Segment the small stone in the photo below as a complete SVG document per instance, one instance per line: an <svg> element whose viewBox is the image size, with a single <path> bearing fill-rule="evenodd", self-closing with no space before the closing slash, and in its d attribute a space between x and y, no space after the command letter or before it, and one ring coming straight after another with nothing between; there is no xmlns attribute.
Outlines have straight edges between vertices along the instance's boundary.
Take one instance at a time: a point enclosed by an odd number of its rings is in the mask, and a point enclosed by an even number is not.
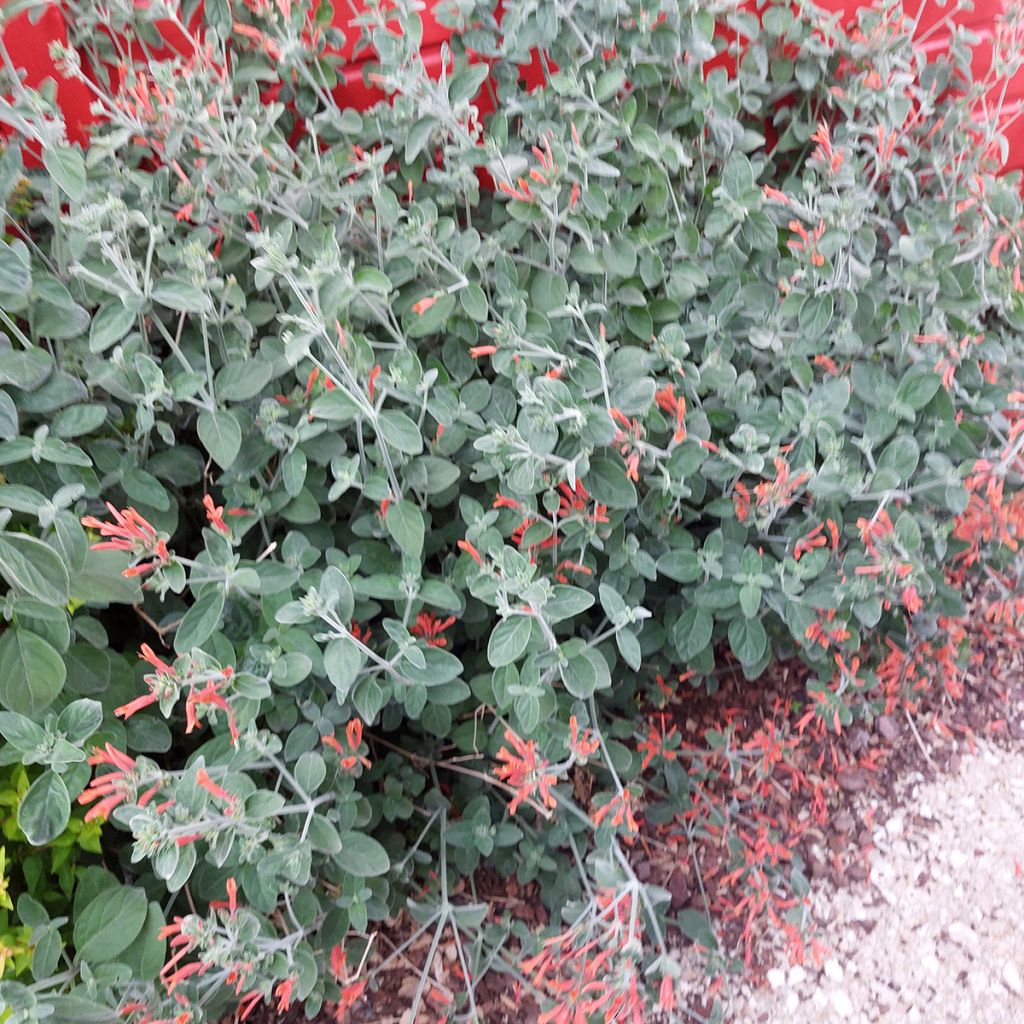
<svg viewBox="0 0 1024 1024"><path fill-rule="evenodd" d="M885 823L885 831L891 837L899 836L903 833L904 827L904 817L900 814L895 814Z"/></svg>
<svg viewBox="0 0 1024 1024"><path fill-rule="evenodd" d="M824 972L826 977L830 980L836 982L841 982L843 979L843 968L836 959L830 958L824 962Z"/></svg>
<svg viewBox="0 0 1024 1024"><path fill-rule="evenodd" d="M1013 963L1007 962L1004 967L1001 975L1004 985L1012 992L1019 995L1022 991L1022 981L1020 973Z"/></svg>
<svg viewBox="0 0 1024 1024"><path fill-rule="evenodd" d="M796 987L802 984L807 979L807 972L801 965L795 965L790 970L788 979L790 986Z"/></svg>
<svg viewBox="0 0 1024 1024"><path fill-rule="evenodd" d="M857 753L867 747L869 743L869 736L867 730L860 726L856 726L847 733L847 743L851 752Z"/></svg>
<svg viewBox="0 0 1024 1024"><path fill-rule="evenodd" d="M849 877L860 882L866 881L868 877L868 868L866 863L862 861L858 861L849 866L848 873Z"/></svg>
<svg viewBox="0 0 1024 1024"><path fill-rule="evenodd" d="M929 974L937 974L940 968L940 963L937 957L934 953L927 953L922 958L922 965Z"/></svg>
<svg viewBox="0 0 1024 1024"><path fill-rule="evenodd" d="M832 993L831 1000L832 1005L835 1011L840 1017L847 1018L851 1017L854 1012L854 1007L848 995L843 990L838 990Z"/></svg>
<svg viewBox="0 0 1024 1024"><path fill-rule="evenodd" d="M883 715L878 718L876 723L879 733L887 740L892 741L899 735L900 729L899 725L896 719L887 715Z"/></svg>
<svg viewBox="0 0 1024 1024"><path fill-rule="evenodd" d="M854 793L862 791L867 786L867 779L865 773L859 769L848 769L838 773L836 777L839 786L846 791Z"/></svg>
<svg viewBox="0 0 1024 1024"><path fill-rule="evenodd" d="M848 811L843 811L835 816L832 823L834 828L840 832L845 833L849 833L853 831L856 824L852 814Z"/></svg>
<svg viewBox="0 0 1024 1024"><path fill-rule="evenodd" d="M771 968L766 973L766 979L773 990L781 988L785 983L786 977L784 972L778 968Z"/></svg>
<svg viewBox="0 0 1024 1024"><path fill-rule="evenodd" d="M976 934L972 928L962 922L956 921L949 925L948 929L948 933L951 940L961 946L973 945L977 942L977 938Z"/></svg>

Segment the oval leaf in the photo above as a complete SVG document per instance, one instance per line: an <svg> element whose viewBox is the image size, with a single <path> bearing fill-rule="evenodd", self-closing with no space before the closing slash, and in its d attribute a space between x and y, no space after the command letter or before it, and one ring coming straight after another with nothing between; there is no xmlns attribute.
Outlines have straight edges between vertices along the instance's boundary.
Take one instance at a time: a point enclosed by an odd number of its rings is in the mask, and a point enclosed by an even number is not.
<svg viewBox="0 0 1024 1024"><path fill-rule="evenodd" d="M75 920L73 933L78 959L87 961L100 962L112 960L132 943L141 931L147 915L147 901L145 892L141 889L125 887L104 891L90 902Z"/></svg>
<svg viewBox="0 0 1024 1024"><path fill-rule="evenodd" d="M205 411L198 416L197 429L200 439L214 461L222 469L229 469L241 448L242 434L237 419L231 413L221 410L213 411Z"/></svg>
<svg viewBox="0 0 1024 1024"><path fill-rule="evenodd" d="M28 841L35 846L41 846L56 839L66 828L70 818L71 803L67 787L60 776L51 771L47 771L32 783L23 798L17 812L17 822Z"/></svg>
<svg viewBox="0 0 1024 1024"><path fill-rule="evenodd" d="M86 184L86 171L85 162L81 152L68 146L49 146L44 149L42 155L43 164L53 181L73 200L78 201L84 197Z"/></svg>
<svg viewBox="0 0 1024 1024"><path fill-rule="evenodd" d="M384 847L376 840L364 834L350 831L341 833L341 852L336 856L345 871L358 877L372 877L385 874L390 869L390 860Z"/></svg>
<svg viewBox="0 0 1024 1024"><path fill-rule="evenodd" d="M224 606L225 599L223 591L218 587L213 587L204 591L186 613L175 634L174 649L179 654L184 654L203 644L219 625Z"/></svg>
<svg viewBox="0 0 1024 1024"><path fill-rule="evenodd" d="M9 629L0 640L0 704L7 709L32 718L50 705L62 690L66 675L65 666L57 650L36 634L22 629Z"/></svg>
<svg viewBox="0 0 1024 1024"><path fill-rule="evenodd" d="M523 615L516 615L501 622L492 632L488 642L487 654L488 660L492 667L497 668L514 663L522 656L528 645L532 629L532 622L530 617Z"/></svg>

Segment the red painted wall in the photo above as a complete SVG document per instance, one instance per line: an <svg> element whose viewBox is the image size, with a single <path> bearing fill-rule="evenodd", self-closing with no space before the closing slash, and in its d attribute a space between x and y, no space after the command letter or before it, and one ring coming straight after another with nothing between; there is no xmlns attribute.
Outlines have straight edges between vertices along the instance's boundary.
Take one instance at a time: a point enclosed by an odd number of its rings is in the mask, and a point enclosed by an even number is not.
<svg viewBox="0 0 1024 1024"><path fill-rule="evenodd" d="M49 58L48 47L51 41L67 42L64 20L58 6L54 3L34 25L24 13L3 26L2 35L15 63L26 70L28 84L35 86L48 76L58 82L58 101L65 115L71 140L85 144L89 125L95 120L89 110L91 96L86 86L60 77ZM382 93L363 82L363 66L369 54L355 54L356 32L350 32L340 55L350 59L360 57L344 69L342 82L334 92L339 101L363 110L382 98ZM940 8L934 0L924 0L924 11L918 27L918 35L926 35L921 47L927 52L937 52L949 45L950 31L948 26L932 30L950 9L949 3ZM441 67L441 45L450 33L433 18L430 12L436 5L436 0L422 13L424 58L430 72L439 75ZM1002 0L975 0L975 11L955 13L953 20L977 33L984 39L991 39L995 17L1002 8ZM1008 169L1024 168L1024 120L1024 116L1011 130ZM1004 112L1007 116L1024 107L1024 71L1010 83L1004 103ZM529 86L542 84L544 72L538 59L523 68L523 77ZM818 0L819 5L829 11L855 11L859 5L849 0ZM983 42L975 52L975 72L981 73L990 61L991 45ZM338 3L335 18L340 27L347 28L347 5ZM908 16L913 16L923 0L905 0ZM490 106L485 94L481 99L481 113L486 113Z"/></svg>

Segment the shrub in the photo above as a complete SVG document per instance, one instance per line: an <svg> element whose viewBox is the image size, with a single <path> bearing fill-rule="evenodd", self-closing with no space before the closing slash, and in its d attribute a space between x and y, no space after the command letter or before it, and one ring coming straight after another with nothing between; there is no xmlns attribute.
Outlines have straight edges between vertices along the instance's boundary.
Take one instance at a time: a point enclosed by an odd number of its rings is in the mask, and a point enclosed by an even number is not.
<svg viewBox="0 0 1024 1024"><path fill-rule="evenodd" d="M67 145L53 103L11 81L1 117L41 151L42 168L26 170L17 144L0 161L10 232L0 251L3 507L0 572L8 585L0 659L3 736L50 767L37 811L41 841L65 828L73 800L102 820L106 864L78 887L64 971L1 988L13 1019L213 1020L228 1007L336 1005L339 1020L372 982L373 934L405 912L413 935L452 942L466 990L449 997L423 973L412 1004L476 1016L474 981L491 968L516 975L555 1019L639 1019L649 998L674 1005L663 888L638 880L629 849L642 817L688 812L687 836L718 835L700 815L701 773L636 714L739 668L752 685L778 659L800 658L810 672L804 723L837 731L901 698L915 637L939 646L974 573L1009 560L1021 534L1022 364L1021 202L1016 181L998 178L1001 136L977 105L1015 66L1019 22L1003 25L989 77L973 84L965 39L930 61L914 49L894 3L863 13L849 34L810 5L768 4L759 17L726 4L506 4L500 27L488 3L450 3L444 16L457 30L447 73L434 82L418 60L418 18L407 0L356 19L381 60L374 79L390 99L361 115L333 99L339 38L323 6L209 3L180 55L147 60L158 17L190 25L195 5L113 6L108 33L95 31L95 5L68 3L91 60L63 53L68 73L94 84L101 121L86 155ZM476 888L481 865L533 887L552 917L545 944ZM799 863L769 855L756 906L781 918L805 890ZM529 92L516 77L535 49L543 51L547 84ZM716 934L693 909L676 922L708 947ZM496 91L499 111L481 125L474 104L480 90Z"/></svg>

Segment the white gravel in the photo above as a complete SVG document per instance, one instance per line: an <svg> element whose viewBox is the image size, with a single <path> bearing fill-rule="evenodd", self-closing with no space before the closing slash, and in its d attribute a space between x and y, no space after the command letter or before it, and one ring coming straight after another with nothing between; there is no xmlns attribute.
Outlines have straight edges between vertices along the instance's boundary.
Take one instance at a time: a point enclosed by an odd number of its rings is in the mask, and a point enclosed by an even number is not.
<svg viewBox="0 0 1024 1024"><path fill-rule="evenodd" d="M1024 753L980 744L976 755L963 757L958 771L927 782L916 772L901 780L900 807L875 806L870 879L838 889L824 882L812 894L819 939L830 951L822 967L792 967L780 956L756 991L744 983L732 996L728 1020L738 1024L1011 1024L1024 1023ZM866 796L857 810L861 815L879 801Z"/></svg>

